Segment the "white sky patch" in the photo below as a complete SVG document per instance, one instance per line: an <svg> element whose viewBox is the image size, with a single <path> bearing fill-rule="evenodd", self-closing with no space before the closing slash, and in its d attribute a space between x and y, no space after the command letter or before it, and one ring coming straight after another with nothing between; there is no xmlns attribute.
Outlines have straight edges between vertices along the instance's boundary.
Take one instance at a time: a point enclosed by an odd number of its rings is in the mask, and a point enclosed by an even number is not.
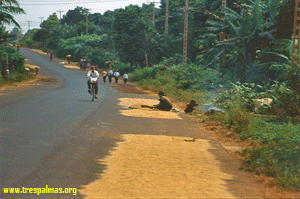
<svg viewBox="0 0 300 199"><path fill-rule="evenodd" d="M90 13L94 14L95 13L100 13L102 14L109 10L112 11L116 9L123 8L130 5L130 4L134 5L138 5L140 8L144 4L149 4L149 2L160 2L157 0L98 0L83 0L81 1L77 0L71 1L73 0L18 0L20 7L24 9L27 15L21 14L23 15L14 15L15 20L19 23L22 29L23 34L27 32L28 28L28 21L30 21L30 29L36 28L40 28L41 20L42 19L38 17L44 17L43 20L45 20L52 14L56 11L58 18L60 15L58 11L63 11L60 16L62 17L70 10L74 10L77 6L89 9ZM13 25L5 25L7 31L11 31L15 26ZM156 3L156 7L159 8L159 3Z"/></svg>

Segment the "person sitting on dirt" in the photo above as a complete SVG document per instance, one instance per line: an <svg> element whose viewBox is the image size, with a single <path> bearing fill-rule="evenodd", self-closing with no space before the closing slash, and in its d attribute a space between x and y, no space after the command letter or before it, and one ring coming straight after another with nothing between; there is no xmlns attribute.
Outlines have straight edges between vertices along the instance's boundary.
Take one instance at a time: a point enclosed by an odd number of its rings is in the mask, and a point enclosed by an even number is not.
<svg viewBox="0 0 300 199"><path fill-rule="evenodd" d="M194 109L195 111L195 107L199 105L194 101L196 100L191 100L191 102L185 106L187 107L184 108L184 112L187 113L191 113Z"/></svg>
<svg viewBox="0 0 300 199"><path fill-rule="evenodd" d="M159 98L160 103L156 105L152 106L144 105L142 105L142 107L155 108L160 110L169 111L172 109L172 104L170 100L166 97L164 96L166 96L163 91L160 91L159 94L158 93L160 100Z"/></svg>
<svg viewBox="0 0 300 199"><path fill-rule="evenodd" d="M91 95L91 78L99 78L99 74L98 71L96 71L94 66L92 66L91 69L92 70L87 73L87 78L89 78L88 83L88 89L89 89L88 91ZM96 80L95 89L95 97L97 100L98 96L97 98L98 88L98 83Z"/></svg>

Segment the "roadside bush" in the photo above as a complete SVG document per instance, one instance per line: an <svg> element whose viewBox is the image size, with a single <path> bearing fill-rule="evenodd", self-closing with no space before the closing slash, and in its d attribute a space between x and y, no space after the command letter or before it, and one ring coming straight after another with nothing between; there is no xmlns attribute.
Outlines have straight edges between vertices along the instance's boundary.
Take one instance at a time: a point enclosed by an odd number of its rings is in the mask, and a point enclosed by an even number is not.
<svg viewBox="0 0 300 199"><path fill-rule="evenodd" d="M24 65L25 63L25 57L19 53L16 48L12 46L8 46L7 49L8 57L8 61L9 65L8 66L11 74L14 71L21 73L24 73L25 71ZM0 70L1 72L5 69L7 65L6 54L6 47L4 46L0 46Z"/></svg>
<svg viewBox="0 0 300 199"><path fill-rule="evenodd" d="M283 117L286 116L296 116L300 114L300 96L293 90L287 87L285 83L280 84L278 81L277 83L272 86L272 94L274 101L272 109L273 114Z"/></svg>
<svg viewBox="0 0 300 199"><path fill-rule="evenodd" d="M11 74L7 76L7 82L20 82L26 79L26 75L18 72L15 72L11 73Z"/></svg>
<svg viewBox="0 0 300 199"><path fill-rule="evenodd" d="M130 73L129 72L133 71L133 69L130 65L123 63L119 61L112 61L111 64L112 69L115 71L117 68L121 76L125 73L124 72ZM110 68L108 66L104 64L102 68L103 68L107 70Z"/></svg>
<svg viewBox="0 0 300 199"><path fill-rule="evenodd" d="M27 39L22 39L20 43L21 46L29 48L38 49L42 48L42 46L43 48L42 43L40 43L31 39L32 38L25 38Z"/></svg>
<svg viewBox="0 0 300 199"><path fill-rule="evenodd" d="M154 79L160 70L164 70L165 69L164 66L160 65L156 65L152 67L147 67L140 69L139 68L134 70L134 72L129 75L130 81L140 81L144 80L149 79L149 78Z"/></svg>
<svg viewBox="0 0 300 199"><path fill-rule="evenodd" d="M251 121L248 133L242 133L240 137L258 140L262 146L251 149L244 150L242 154L247 158L242 168L247 171L253 171L259 174L262 173L268 176L276 177L279 184L285 187L290 187L292 186L300 188L300 164L299 166L300 158L299 154L300 152L300 137L299 133L300 125L289 122L280 122L275 120L256 118Z"/></svg>

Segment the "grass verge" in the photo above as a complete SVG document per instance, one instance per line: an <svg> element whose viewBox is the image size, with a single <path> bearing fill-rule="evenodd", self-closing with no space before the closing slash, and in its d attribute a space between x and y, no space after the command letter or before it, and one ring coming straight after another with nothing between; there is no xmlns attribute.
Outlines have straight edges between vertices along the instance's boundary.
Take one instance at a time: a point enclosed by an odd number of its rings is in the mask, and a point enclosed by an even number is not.
<svg viewBox="0 0 300 199"><path fill-rule="evenodd" d="M277 184L283 187L291 187L300 188L300 143L300 135L299 133L300 125L298 120L293 120L270 118L263 118L252 116L244 109L243 109L239 103L233 103L225 114L218 114L210 116L210 120L221 122L237 133L242 140L246 139L255 141L257 144L252 148L246 148L240 154L245 157L242 169L250 172L254 172L259 175L262 174L274 178Z"/></svg>
<svg viewBox="0 0 300 199"><path fill-rule="evenodd" d="M11 74L7 77L6 81L1 75L0 78L0 86L9 85L13 83L20 82L26 80L35 78L34 77L34 76L30 74L29 75L20 73L19 72L15 72Z"/></svg>

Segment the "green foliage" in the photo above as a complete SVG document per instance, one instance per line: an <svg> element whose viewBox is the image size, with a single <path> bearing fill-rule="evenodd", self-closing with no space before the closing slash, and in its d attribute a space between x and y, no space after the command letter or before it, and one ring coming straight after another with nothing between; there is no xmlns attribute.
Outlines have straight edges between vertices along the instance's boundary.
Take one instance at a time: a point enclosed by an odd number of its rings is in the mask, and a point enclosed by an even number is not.
<svg viewBox="0 0 300 199"><path fill-rule="evenodd" d="M42 47L42 44L38 42L33 40L34 39L29 38L25 38L23 39L22 39L20 43L21 45L22 46L35 49L38 49Z"/></svg>
<svg viewBox="0 0 300 199"><path fill-rule="evenodd" d="M130 81L140 81L148 79L152 78L151 79L155 78L159 71L164 69L164 66L160 65L155 65L157 66L150 67L146 67L142 69L138 69L134 70L134 72L130 74Z"/></svg>
<svg viewBox="0 0 300 199"><path fill-rule="evenodd" d="M18 52L15 47L9 46L7 47L8 59L8 63L9 63L8 67L11 72L13 71L13 68L16 72L23 73L25 72L24 66L25 62L25 57ZM3 72L7 65L6 54L6 47L4 46L0 46L0 71Z"/></svg>
<svg viewBox="0 0 300 199"><path fill-rule="evenodd" d="M248 171L254 171L257 173L262 173L277 178L279 184L285 187L300 187L300 176L299 172L300 167L299 163L300 159L299 155L300 145L299 146L300 140L299 131L300 125L289 122L281 122L274 120L267 119L267 120L257 118L252 120L249 131L241 134L241 137L251 139L258 140L262 146L251 149L246 149L243 153L247 158L242 168Z"/></svg>
<svg viewBox="0 0 300 199"><path fill-rule="evenodd" d="M74 61L78 61L83 58L84 58L92 62L92 64L97 65L104 65L104 62L107 61L111 60L113 58L113 54L110 52L104 49L105 48L109 48L111 40L106 34L105 34L101 36L93 34L91 35L86 35L74 37L65 40L65 39L60 40L56 51L54 51L56 56L63 58L68 54L72 55L71 59Z"/></svg>
<svg viewBox="0 0 300 199"><path fill-rule="evenodd" d="M20 9L19 3L15 0L1 0L0 3L0 25L5 24L15 24L18 28L22 28L20 26L15 20L13 16L13 15L20 14L25 14L25 12L21 7Z"/></svg>
<svg viewBox="0 0 300 199"><path fill-rule="evenodd" d="M40 28L47 30L49 32L55 28L58 24L59 22L58 17L56 13L54 13L48 17L47 20L43 21L40 26L42 27Z"/></svg>
<svg viewBox="0 0 300 199"><path fill-rule="evenodd" d="M130 63L132 64L137 63L141 65L145 65L145 54L146 46L145 48L146 33L149 29L147 24L144 19L144 15L140 7L131 5L123 9L117 9L114 14L115 19L113 27L115 34L114 39L116 43L116 47L121 61L125 63Z"/></svg>
<svg viewBox="0 0 300 199"><path fill-rule="evenodd" d="M7 82L13 83L14 82L20 82L26 79L26 75L21 73L15 72L7 76Z"/></svg>
<svg viewBox="0 0 300 199"><path fill-rule="evenodd" d="M249 85L247 84L241 84L239 81L235 84L231 83L232 87L230 90L222 91L224 92L219 93L218 97L214 100L215 105L216 105L225 109L230 109L231 105L237 102L240 102L242 107L248 109L249 111L253 111L254 109L254 100L266 97L268 97L268 93L264 92L256 93L255 90L256 85L253 83Z"/></svg>
<svg viewBox="0 0 300 199"><path fill-rule="evenodd" d="M278 48L273 48L276 44L276 42L272 43L274 40L274 33L276 30L276 22L275 17L278 13L278 0L272 0L268 1L267 5L262 4L260 0L251 3L251 5L242 7L240 13L230 8L222 8L225 13L225 20L208 20L206 23L212 27L207 28L214 34L224 32L228 38L211 46L209 45L202 45L205 55L198 56L199 63L206 64L205 68L208 67L214 68L218 65L223 69L229 70L233 73L236 73L240 82L249 82L249 77L255 77L254 71L263 76L257 80L270 76L269 74L272 74L273 70L264 70L265 66L269 67L278 66L282 67L270 78L274 79L278 79L278 76L289 63L289 57L278 51ZM216 62L221 59L223 63L218 63Z"/></svg>
<svg viewBox="0 0 300 199"><path fill-rule="evenodd" d="M248 132L249 126L251 122L251 118L249 114L249 111L245 108L244 103L245 102L238 101L241 99L237 99L233 101L226 107L227 112L222 116L223 120L224 125L225 124L231 129L238 133L241 133Z"/></svg>
<svg viewBox="0 0 300 199"><path fill-rule="evenodd" d="M275 82L277 83L272 86L272 94L274 99L274 103L272 108L274 114L284 117L285 116L295 116L300 115L300 96L297 92L297 90L293 90L288 87L285 83L280 84L279 82Z"/></svg>
<svg viewBox="0 0 300 199"><path fill-rule="evenodd" d="M132 67L130 65L123 63L119 61L115 61L113 62L112 62L111 66L113 70L119 69L118 70L121 75L125 74L123 73L125 72L129 73L129 72L133 71Z"/></svg>
<svg viewBox="0 0 300 199"><path fill-rule="evenodd" d="M89 14L89 9L77 6L74 10L70 10L63 16L62 21L63 25L65 23L72 26L77 25L81 22L79 21L85 21L86 19L86 15Z"/></svg>

